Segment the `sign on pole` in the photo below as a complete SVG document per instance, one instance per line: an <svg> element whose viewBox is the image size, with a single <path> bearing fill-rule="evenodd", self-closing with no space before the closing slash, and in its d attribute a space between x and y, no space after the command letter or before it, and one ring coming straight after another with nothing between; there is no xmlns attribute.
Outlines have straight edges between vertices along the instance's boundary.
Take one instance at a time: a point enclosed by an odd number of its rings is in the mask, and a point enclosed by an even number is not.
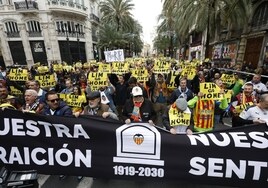
<svg viewBox="0 0 268 188"><path fill-rule="evenodd" d="M106 62L113 62L118 61L116 62L120 61L119 62L125 61L124 54L124 53L123 49L118 49L120 50L106 51L104 53Z"/></svg>

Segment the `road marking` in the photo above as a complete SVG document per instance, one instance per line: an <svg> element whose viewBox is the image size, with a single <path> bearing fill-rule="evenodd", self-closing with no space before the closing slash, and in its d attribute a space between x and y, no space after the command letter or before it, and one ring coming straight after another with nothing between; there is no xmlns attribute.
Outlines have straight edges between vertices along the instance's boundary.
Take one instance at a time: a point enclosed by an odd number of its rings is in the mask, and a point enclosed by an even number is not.
<svg viewBox="0 0 268 188"><path fill-rule="evenodd" d="M42 186L47 180L50 176L51 175L46 175L38 174L38 180L39 188L42 187Z"/></svg>
<svg viewBox="0 0 268 188"><path fill-rule="evenodd" d="M84 177L80 182L76 188L80 188L91 187L93 183L93 178L88 177Z"/></svg>

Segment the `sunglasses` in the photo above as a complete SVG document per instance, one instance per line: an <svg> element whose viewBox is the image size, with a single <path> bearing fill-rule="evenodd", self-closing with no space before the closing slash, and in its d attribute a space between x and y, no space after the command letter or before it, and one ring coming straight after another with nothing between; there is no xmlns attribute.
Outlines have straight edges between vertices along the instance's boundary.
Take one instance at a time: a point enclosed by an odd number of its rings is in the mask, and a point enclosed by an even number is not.
<svg viewBox="0 0 268 188"><path fill-rule="evenodd" d="M59 98L57 99L48 100L49 102L54 103L59 101L60 99Z"/></svg>

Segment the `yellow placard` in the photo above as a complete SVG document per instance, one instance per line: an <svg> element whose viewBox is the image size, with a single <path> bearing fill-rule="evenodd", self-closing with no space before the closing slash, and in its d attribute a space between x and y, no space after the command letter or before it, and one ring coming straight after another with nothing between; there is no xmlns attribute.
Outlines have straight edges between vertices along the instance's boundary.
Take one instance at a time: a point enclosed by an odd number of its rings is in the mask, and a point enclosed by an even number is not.
<svg viewBox="0 0 268 188"><path fill-rule="evenodd" d="M81 62L76 62L75 67L76 68L82 68L83 66Z"/></svg>
<svg viewBox="0 0 268 188"><path fill-rule="evenodd" d="M170 70L170 64L169 62L161 61L157 60L159 61L156 61L154 65L153 72L157 74L158 73L164 73L168 74Z"/></svg>
<svg viewBox="0 0 268 188"><path fill-rule="evenodd" d="M108 74L103 72L90 72L88 75L88 83L90 86L92 91L100 90L98 89L101 87L103 87L108 85L107 78L108 80Z"/></svg>
<svg viewBox="0 0 268 188"><path fill-rule="evenodd" d="M234 91L230 90L225 89L224 92L225 92L224 96L227 100L228 104L229 103L231 102L232 94L233 96L233 92Z"/></svg>
<svg viewBox="0 0 268 188"><path fill-rule="evenodd" d="M26 69L16 68L12 68L10 71L9 75L9 79L13 81L27 81L28 79L28 70Z"/></svg>
<svg viewBox="0 0 268 188"><path fill-rule="evenodd" d="M58 93L60 99L63 99L61 100L66 101L66 97L67 99L66 95L68 94L62 93Z"/></svg>
<svg viewBox="0 0 268 188"><path fill-rule="evenodd" d="M169 84L167 84L167 88L170 89L176 89L178 87L175 83L175 79L177 75L178 76L180 73L177 71L171 71L171 76Z"/></svg>
<svg viewBox="0 0 268 188"><path fill-rule="evenodd" d="M48 66L41 66L37 68L37 71L42 74L50 72L49 71L49 70Z"/></svg>
<svg viewBox="0 0 268 188"><path fill-rule="evenodd" d="M235 106L235 109L237 113L240 113L244 110L253 105L254 105L253 102L248 102L250 103L247 103Z"/></svg>
<svg viewBox="0 0 268 188"><path fill-rule="evenodd" d="M177 126L179 125L188 126L190 125L191 113L189 113L179 112L176 107L171 106L169 110L169 118L170 126Z"/></svg>
<svg viewBox="0 0 268 188"><path fill-rule="evenodd" d="M200 83L200 93L201 91L204 95L201 97L199 98L202 100L219 100L223 99L223 94L220 93L221 89L214 83L210 82L206 82L204 83Z"/></svg>
<svg viewBox="0 0 268 188"><path fill-rule="evenodd" d="M182 77L186 77L186 75L188 80L193 80L194 76L195 78L196 73L196 69L190 69L186 68L185 70L184 68L181 74Z"/></svg>
<svg viewBox="0 0 268 188"><path fill-rule="evenodd" d="M101 72L111 73L111 64L107 63L100 63L99 66L98 71Z"/></svg>
<svg viewBox="0 0 268 188"><path fill-rule="evenodd" d="M73 69L73 67L69 65L65 65L63 66L63 70L65 70L67 72L71 72Z"/></svg>
<svg viewBox="0 0 268 188"><path fill-rule="evenodd" d="M19 96L23 95L22 91L21 91L17 89L13 86L10 86L11 93L10 94L15 96Z"/></svg>
<svg viewBox="0 0 268 188"><path fill-rule="evenodd" d="M221 78L222 82L228 85L231 85L235 83L235 79L236 80L234 75L232 74L222 74Z"/></svg>
<svg viewBox="0 0 268 188"><path fill-rule="evenodd" d="M82 104L86 102L86 98L85 95L79 95L67 94L66 97L66 101L67 105L71 106L72 107L82 107Z"/></svg>
<svg viewBox="0 0 268 188"><path fill-rule="evenodd" d="M62 64L53 64L53 70L56 71L62 71L63 69L63 68Z"/></svg>
<svg viewBox="0 0 268 188"><path fill-rule="evenodd" d="M39 81L41 89L42 88L48 87L52 87L56 86L56 82L54 74L49 74L45 75L41 75L35 76L35 80Z"/></svg>
<svg viewBox="0 0 268 188"><path fill-rule="evenodd" d="M90 68L90 64L91 63L87 62L83 64L83 68L86 69Z"/></svg>
<svg viewBox="0 0 268 188"><path fill-rule="evenodd" d="M132 72L132 76L133 76L138 79L136 80L139 82L144 82L148 81L148 73L147 69L143 68L144 69L134 69L130 72Z"/></svg>
<svg viewBox="0 0 268 188"><path fill-rule="evenodd" d="M112 72L116 74L124 74L129 72L129 63L125 62L127 63L121 62L113 62L112 65Z"/></svg>

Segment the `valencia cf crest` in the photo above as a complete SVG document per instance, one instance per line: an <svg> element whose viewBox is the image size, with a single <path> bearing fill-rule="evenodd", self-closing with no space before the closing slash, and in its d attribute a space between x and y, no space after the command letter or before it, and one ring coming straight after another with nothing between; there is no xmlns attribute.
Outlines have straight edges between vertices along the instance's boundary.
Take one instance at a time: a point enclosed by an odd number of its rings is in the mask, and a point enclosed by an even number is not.
<svg viewBox="0 0 268 188"><path fill-rule="evenodd" d="M142 144L144 140L144 136L141 134L135 134L133 137L134 142L138 145Z"/></svg>

